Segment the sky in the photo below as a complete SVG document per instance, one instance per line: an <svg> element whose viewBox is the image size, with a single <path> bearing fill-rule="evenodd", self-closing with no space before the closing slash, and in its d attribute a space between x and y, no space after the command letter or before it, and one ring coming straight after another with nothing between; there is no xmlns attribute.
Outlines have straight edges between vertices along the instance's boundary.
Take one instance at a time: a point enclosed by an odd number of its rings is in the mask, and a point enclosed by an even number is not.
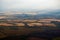
<svg viewBox="0 0 60 40"><path fill-rule="evenodd" d="M11 10L9 11L14 10L34 10L32 9L36 10L40 10L51 9L51 10L54 9L52 10L56 9L60 9L60 2L59 4L60 0L0 0L0 11L6 11Z"/></svg>

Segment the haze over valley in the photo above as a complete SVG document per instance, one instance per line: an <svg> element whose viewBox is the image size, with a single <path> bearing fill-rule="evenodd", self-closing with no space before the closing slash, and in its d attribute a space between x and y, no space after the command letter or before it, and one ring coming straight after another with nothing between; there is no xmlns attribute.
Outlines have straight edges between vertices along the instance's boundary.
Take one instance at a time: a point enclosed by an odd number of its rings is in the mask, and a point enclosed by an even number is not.
<svg viewBox="0 0 60 40"><path fill-rule="evenodd" d="M60 0L0 0L0 40L26 40L24 39L28 40L31 39L29 40L33 39L31 40L35 39L34 40L37 38L37 40L49 40L52 39L50 40L54 39L53 40L57 39L55 40L59 39L60 40Z"/></svg>

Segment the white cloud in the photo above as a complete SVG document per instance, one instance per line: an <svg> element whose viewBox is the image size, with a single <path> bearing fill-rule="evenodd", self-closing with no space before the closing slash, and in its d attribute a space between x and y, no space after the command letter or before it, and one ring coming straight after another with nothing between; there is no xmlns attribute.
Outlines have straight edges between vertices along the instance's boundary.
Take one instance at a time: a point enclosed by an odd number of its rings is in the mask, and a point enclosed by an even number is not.
<svg viewBox="0 0 60 40"><path fill-rule="evenodd" d="M24 9L55 9L59 8L59 5L58 0L2 0L2 4L4 9L21 9L19 8Z"/></svg>

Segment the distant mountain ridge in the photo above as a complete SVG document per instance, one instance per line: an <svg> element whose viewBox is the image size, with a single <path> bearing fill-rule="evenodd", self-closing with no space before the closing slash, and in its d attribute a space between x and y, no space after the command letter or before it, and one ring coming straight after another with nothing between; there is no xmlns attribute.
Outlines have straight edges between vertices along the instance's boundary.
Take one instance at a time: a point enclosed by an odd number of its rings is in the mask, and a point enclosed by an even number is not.
<svg viewBox="0 0 60 40"><path fill-rule="evenodd" d="M18 14L14 15L15 17L20 18L22 17L23 19L27 18L25 19L36 19L47 18L53 18L60 19L60 11L58 10L59 11L55 11L47 12L42 14L38 13L36 15L28 14L19 14L21 15Z"/></svg>
<svg viewBox="0 0 60 40"><path fill-rule="evenodd" d="M18 14L6 15L4 16L7 16L7 19L40 19L47 18L51 18L60 19L60 10L56 10L52 11L46 11L48 12L41 11L43 12L38 11L36 15L34 15L27 13L29 14L21 13L23 14ZM1 15L0 16L4 15L2 14L4 13L0 13Z"/></svg>

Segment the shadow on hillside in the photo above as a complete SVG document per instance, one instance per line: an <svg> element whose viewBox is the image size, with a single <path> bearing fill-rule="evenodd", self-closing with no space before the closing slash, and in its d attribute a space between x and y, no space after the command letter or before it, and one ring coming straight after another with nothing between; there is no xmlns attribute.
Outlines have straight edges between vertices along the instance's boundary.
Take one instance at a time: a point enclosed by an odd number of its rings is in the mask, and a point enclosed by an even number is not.
<svg viewBox="0 0 60 40"><path fill-rule="evenodd" d="M41 32L33 32L29 34L25 35L15 36L11 36L4 38L0 39L1 40L28 40L28 38L34 38L38 38L46 40L52 40L53 38L60 37L60 32L56 31L47 31L43 32L39 33ZM37 40L38 40L39 39L37 39Z"/></svg>

